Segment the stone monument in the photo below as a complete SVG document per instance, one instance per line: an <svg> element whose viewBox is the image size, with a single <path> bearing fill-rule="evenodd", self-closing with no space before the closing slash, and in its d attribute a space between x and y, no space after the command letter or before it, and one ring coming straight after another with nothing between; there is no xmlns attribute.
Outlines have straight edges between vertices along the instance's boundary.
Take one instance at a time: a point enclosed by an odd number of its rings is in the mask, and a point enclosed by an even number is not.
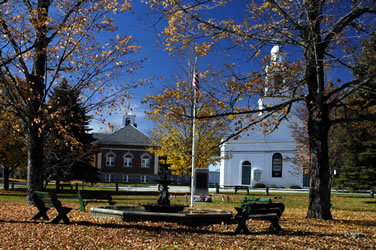
<svg viewBox="0 0 376 250"><path fill-rule="evenodd" d="M209 195L209 169L207 168L200 168L195 170L195 186L194 197L194 201L211 201L211 197Z"/></svg>

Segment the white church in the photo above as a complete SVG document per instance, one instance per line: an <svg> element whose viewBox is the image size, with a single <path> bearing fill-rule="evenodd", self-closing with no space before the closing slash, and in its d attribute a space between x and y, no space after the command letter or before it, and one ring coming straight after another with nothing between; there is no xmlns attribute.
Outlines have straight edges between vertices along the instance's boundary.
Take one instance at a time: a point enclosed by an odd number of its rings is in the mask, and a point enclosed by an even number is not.
<svg viewBox="0 0 376 250"><path fill-rule="evenodd" d="M288 126L290 121L297 119L292 113L288 115L288 119L281 122L276 130L268 134L263 133L261 129L250 130L243 132L238 140L230 140L221 145L220 181L220 186L246 186L253 187L256 183L261 183L267 186L286 187L294 185L303 187L303 171L289 160L295 156L296 143L294 139L291 135L291 128ZM265 88L263 96L258 100L259 109L280 103L287 99L281 95L277 95L271 90ZM282 62L281 48L277 45L271 49L271 65ZM258 114L261 116L265 114Z"/></svg>

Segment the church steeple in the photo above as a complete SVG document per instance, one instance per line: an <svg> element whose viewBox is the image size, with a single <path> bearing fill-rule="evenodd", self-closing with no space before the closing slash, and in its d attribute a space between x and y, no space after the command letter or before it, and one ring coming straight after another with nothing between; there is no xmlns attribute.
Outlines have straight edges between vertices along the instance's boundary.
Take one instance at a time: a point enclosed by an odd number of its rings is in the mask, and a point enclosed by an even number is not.
<svg viewBox="0 0 376 250"><path fill-rule="evenodd" d="M258 102L258 106L260 110L261 110L268 106L273 106L278 104L285 100L286 96L283 92L285 91L283 86L284 80L282 76L283 64L284 58L281 46L279 45L274 45L270 52L270 62L268 66L267 64L266 71L266 77L265 82L264 95L259 98ZM262 115L261 111L258 115Z"/></svg>
<svg viewBox="0 0 376 250"><path fill-rule="evenodd" d="M281 45L274 45L270 52L270 56L271 60L269 65L266 68L266 85L264 91L264 96L270 96L276 94L277 91L278 93L278 86L282 84L283 80L279 73L281 69L280 68L280 67L283 62L283 57L282 50L280 46Z"/></svg>

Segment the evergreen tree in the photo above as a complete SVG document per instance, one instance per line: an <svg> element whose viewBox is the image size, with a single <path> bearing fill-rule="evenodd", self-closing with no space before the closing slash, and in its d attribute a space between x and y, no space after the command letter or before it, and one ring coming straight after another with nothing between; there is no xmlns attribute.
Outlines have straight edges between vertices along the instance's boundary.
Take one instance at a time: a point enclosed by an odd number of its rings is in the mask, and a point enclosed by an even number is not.
<svg viewBox="0 0 376 250"><path fill-rule="evenodd" d="M376 188L376 129L373 122L365 121L361 122L354 120L354 122L345 127L339 127L346 132L340 134L337 138L340 144L342 141L343 161L338 180L343 186L351 190L372 189ZM350 117L364 116L371 115L376 113L376 80L373 80L350 96L347 100L348 105L341 112ZM376 32L369 39L363 42L363 49L362 54L358 59L357 67L354 70L354 74L358 79L362 79L376 72Z"/></svg>
<svg viewBox="0 0 376 250"><path fill-rule="evenodd" d="M49 132L47 136L45 151L45 180L49 181L52 180L60 181L81 180L91 182L95 182L99 180L98 175L98 170L91 165L93 154L93 147L91 144L93 141L92 135L87 132L89 132L87 127L89 123L90 117L86 115L86 109L79 100L79 91L70 87L64 79L59 86L55 87L50 95L49 108L49 113L53 118L53 124L49 124Z"/></svg>
<svg viewBox="0 0 376 250"><path fill-rule="evenodd" d="M361 182L359 186L360 186L360 189L369 189L374 190L376 187L376 164L375 166L376 158L376 137L372 136L367 141L363 142L364 148L358 155L360 162L359 169L360 167L360 178Z"/></svg>
<svg viewBox="0 0 376 250"><path fill-rule="evenodd" d="M339 177L337 181L344 187L352 191L374 189L376 186L376 165L374 164L376 159L376 142L375 129L369 129L362 127L353 127L351 128L347 128L347 135L344 139L343 148L343 163L340 172Z"/></svg>

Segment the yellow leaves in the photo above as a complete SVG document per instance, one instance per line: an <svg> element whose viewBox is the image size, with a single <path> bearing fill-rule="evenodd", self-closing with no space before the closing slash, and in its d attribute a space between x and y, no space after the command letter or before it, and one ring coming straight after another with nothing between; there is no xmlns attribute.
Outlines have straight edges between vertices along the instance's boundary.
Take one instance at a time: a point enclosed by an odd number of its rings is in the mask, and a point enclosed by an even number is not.
<svg viewBox="0 0 376 250"><path fill-rule="evenodd" d="M196 54L202 56L202 57L206 56L214 44L214 42L205 42L201 44L198 44L195 46L195 50Z"/></svg>
<svg viewBox="0 0 376 250"><path fill-rule="evenodd" d="M261 4L261 8L267 8L271 7L271 3L268 1L264 1L262 5Z"/></svg>

